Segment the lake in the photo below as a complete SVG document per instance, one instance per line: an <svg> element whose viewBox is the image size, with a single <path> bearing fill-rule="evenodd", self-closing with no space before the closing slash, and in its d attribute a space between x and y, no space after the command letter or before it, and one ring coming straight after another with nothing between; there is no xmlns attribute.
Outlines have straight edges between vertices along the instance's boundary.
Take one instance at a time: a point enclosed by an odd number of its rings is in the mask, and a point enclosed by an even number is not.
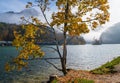
<svg viewBox="0 0 120 83"><path fill-rule="evenodd" d="M68 50L67 64L67 68L75 69L80 70L90 70L98 67L106 62L111 60L116 57L120 55L120 44L111 44L95 45L91 45L88 44L84 45L69 45L67 46ZM17 71L10 72L8 73L4 71L4 66L6 61L7 63L11 58L12 57L16 56L18 53L15 49L15 47L0 47L0 83L7 83L9 81L11 83L27 83L38 82L43 81L48 79L49 75L54 74L62 75L62 73L58 71L53 67L49 64L47 63L43 60L33 60L29 61L28 69L25 69L22 71L17 72ZM43 57L58 57L57 53L53 50L49 48L47 48L48 46L42 46L42 48L45 52L45 56ZM60 67L60 63L59 60L51 60L51 62L55 63L56 66ZM54 47L56 47L52 45L49 45L49 46ZM62 48L60 45L60 49L62 50Z"/></svg>

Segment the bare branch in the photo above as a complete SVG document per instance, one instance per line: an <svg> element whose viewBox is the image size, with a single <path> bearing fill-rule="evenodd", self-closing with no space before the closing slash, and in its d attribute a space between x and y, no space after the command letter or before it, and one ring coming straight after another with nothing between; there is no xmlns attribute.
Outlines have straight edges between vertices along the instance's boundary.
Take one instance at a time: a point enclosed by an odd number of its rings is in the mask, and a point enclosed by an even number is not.
<svg viewBox="0 0 120 83"><path fill-rule="evenodd" d="M68 39L66 44L68 44L74 37L73 35L69 40Z"/></svg>
<svg viewBox="0 0 120 83"><path fill-rule="evenodd" d="M62 71L62 69L60 69L52 63L46 59L45 61L50 64L55 68L60 71Z"/></svg>
<svg viewBox="0 0 120 83"><path fill-rule="evenodd" d="M47 23L51 28L53 31L54 37L55 35L55 40L56 44L57 52L58 53L60 58L62 58L62 56L60 52L59 45L58 47L58 42L55 30L53 27L54 26L51 26L47 19L45 14L43 10L42 12L42 7L40 6L41 11Z"/></svg>
<svg viewBox="0 0 120 83"><path fill-rule="evenodd" d="M93 19L81 21L84 22L90 22L98 19L99 18L95 18Z"/></svg>
<svg viewBox="0 0 120 83"><path fill-rule="evenodd" d="M30 58L26 60L26 59L22 59L20 60L25 60L25 61L30 60L45 60L56 59L61 59L58 57L54 58ZM13 58L13 57L12 56L12 58Z"/></svg>
<svg viewBox="0 0 120 83"><path fill-rule="evenodd" d="M48 30L53 33L53 29L52 31L49 27L48 29L48 26L42 25L43 24L37 25L32 22L31 22L24 18L22 18L22 20L29 24L33 24L35 26L39 27L44 26L44 29Z"/></svg>
<svg viewBox="0 0 120 83"><path fill-rule="evenodd" d="M40 9L43 15L43 16L45 19L48 25L52 28L46 17L46 16L43 10L42 11L42 7L40 5Z"/></svg>
<svg viewBox="0 0 120 83"><path fill-rule="evenodd" d="M57 49L53 47L46 47L49 48L53 49L53 50L58 52L58 49Z"/></svg>
<svg viewBox="0 0 120 83"><path fill-rule="evenodd" d="M44 59L42 60L54 59L61 59L59 58L55 57L57 58L36 58L36 60L39 59L37 60L42 59L40 60Z"/></svg>

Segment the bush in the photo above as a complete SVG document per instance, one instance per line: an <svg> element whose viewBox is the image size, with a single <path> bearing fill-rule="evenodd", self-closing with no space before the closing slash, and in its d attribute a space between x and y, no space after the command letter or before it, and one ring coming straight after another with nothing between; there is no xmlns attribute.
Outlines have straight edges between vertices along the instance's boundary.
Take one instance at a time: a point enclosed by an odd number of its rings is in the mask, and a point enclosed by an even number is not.
<svg viewBox="0 0 120 83"><path fill-rule="evenodd" d="M120 63L120 57L118 57L116 58L111 61L106 63L100 67L90 71L91 73L96 74L105 74L117 72L114 70L114 66Z"/></svg>

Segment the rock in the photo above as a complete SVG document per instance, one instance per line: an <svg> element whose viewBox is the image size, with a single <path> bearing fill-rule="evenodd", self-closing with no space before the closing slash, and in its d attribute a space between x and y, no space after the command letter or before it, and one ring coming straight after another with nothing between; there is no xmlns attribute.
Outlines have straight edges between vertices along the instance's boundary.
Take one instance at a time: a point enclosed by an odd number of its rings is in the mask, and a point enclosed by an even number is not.
<svg viewBox="0 0 120 83"><path fill-rule="evenodd" d="M57 79L58 76L56 75L52 75L49 77L49 81L46 83L50 83L54 80Z"/></svg>
<svg viewBox="0 0 120 83"><path fill-rule="evenodd" d="M115 71L120 73L120 64L114 66L114 71Z"/></svg>

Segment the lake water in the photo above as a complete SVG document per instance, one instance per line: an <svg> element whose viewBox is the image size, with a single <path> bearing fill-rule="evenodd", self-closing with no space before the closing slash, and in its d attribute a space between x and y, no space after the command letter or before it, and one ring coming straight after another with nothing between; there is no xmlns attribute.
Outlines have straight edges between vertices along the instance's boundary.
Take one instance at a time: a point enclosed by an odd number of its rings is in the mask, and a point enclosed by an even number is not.
<svg viewBox="0 0 120 83"><path fill-rule="evenodd" d="M120 44L112 44L94 45L90 45L86 44L88 45L69 45L67 46L68 50L67 64L67 68L75 69L80 70L80 69L85 70L90 70L98 67L106 62L111 60L116 57L120 55ZM58 71L53 67L47 63L43 60L35 60L29 61L29 68L19 72L15 71L7 73L4 70L4 66L5 62L9 61L12 58L10 57L16 56L18 52L15 49L15 47L0 47L0 83L8 83L8 79L10 83L30 83L34 82L36 83L48 79L49 75L53 74L57 74L61 75L61 72ZM42 48L45 52L46 55L43 57L58 57L57 53L51 49L46 47L49 47L47 46L43 46ZM52 62L59 67L60 67L60 63L59 60L51 60L51 62ZM62 50L62 48L60 45L60 49ZM50 45L52 46L50 47L56 47L54 46Z"/></svg>

